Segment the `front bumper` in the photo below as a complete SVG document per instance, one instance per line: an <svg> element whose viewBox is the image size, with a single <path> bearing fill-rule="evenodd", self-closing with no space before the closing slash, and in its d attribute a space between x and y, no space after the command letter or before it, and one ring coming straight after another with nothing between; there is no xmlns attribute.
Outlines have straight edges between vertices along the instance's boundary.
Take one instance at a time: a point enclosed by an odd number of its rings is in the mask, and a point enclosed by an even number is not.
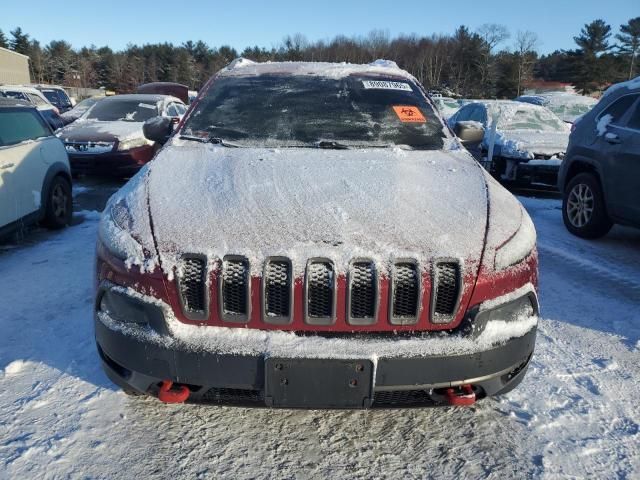
<svg viewBox="0 0 640 480"><path fill-rule="evenodd" d="M382 356L374 363L367 358L338 360L330 358L332 352L327 352L327 358L274 358L267 354L232 354L195 350L187 345L163 345L109 326L96 315L95 324L96 342L104 370L112 381L126 390L157 396L161 382L167 380L187 386L190 390L189 402L297 408L358 408L426 406L442 403L436 391L449 387L472 385L477 398L508 392L522 381L534 350L536 334L535 328L498 346L472 353L452 355L408 356ZM152 308L144 313L146 322L156 332L167 334L160 309ZM424 341L439 341L435 338Z"/></svg>
<svg viewBox="0 0 640 480"><path fill-rule="evenodd" d="M142 166L150 161L154 154L154 147L149 145L141 147L135 148L128 151L116 152L118 151L98 154L69 154L69 159L71 170L73 175L100 175L129 176L138 172Z"/></svg>

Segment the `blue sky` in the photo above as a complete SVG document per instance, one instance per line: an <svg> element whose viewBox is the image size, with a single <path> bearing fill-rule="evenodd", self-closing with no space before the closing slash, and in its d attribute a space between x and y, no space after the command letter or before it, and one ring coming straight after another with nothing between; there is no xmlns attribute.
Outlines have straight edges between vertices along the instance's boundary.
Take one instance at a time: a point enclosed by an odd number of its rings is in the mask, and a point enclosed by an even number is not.
<svg viewBox="0 0 640 480"><path fill-rule="evenodd" d="M440 2L407 0L369 1L329 0L308 2L287 0L257 1L252 0L218 1L188 0L163 0L147 1L141 0L92 2L84 0L70 0L59 2L31 0L28 7L20 1L3 0L0 16L0 29L7 33L17 25L43 44L56 39L65 39L75 47L93 44L100 46L107 45L116 50L123 48L129 43L137 44L163 42L181 43L187 40L202 40L213 46L228 44L240 50L247 46L257 45L267 47L278 46L285 34L302 33L310 40L327 39L337 34L364 35L373 29L387 30L391 36L402 33L416 33L422 35L434 33L451 33L462 23L474 29L484 23L500 23L507 26L514 36L518 30L532 30L540 37L539 52L546 53L559 49L575 48L573 38L584 24L601 17L617 32L619 25L640 14L640 0L541 0L524 2L520 0L476 1L461 0Z"/></svg>

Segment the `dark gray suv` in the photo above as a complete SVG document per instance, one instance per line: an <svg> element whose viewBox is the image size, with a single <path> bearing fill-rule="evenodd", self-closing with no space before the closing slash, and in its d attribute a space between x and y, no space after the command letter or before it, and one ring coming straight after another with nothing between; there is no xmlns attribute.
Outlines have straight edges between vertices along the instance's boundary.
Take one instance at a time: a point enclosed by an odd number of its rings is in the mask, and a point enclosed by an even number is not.
<svg viewBox="0 0 640 480"><path fill-rule="evenodd" d="M563 195L563 219L568 230L575 235L585 238L598 238L608 233L614 223L640 227L640 76L634 80L612 86L593 110L584 115L575 125L571 135L567 154L559 172L558 185Z"/></svg>

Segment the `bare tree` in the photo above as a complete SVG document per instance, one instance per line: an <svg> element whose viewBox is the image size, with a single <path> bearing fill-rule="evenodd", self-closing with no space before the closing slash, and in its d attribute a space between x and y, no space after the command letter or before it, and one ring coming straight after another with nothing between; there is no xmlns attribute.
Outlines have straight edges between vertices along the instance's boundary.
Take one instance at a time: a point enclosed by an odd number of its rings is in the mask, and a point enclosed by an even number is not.
<svg viewBox="0 0 640 480"><path fill-rule="evenodd" d="M537 58L537 54L536 49L539 42L537 34L530 31L518 31L515 42L515 52L518 62L517 77L517 96L521 95L523 83L531 77L533 69L533 66Z"/></svg>
<svg viewBox="0 0 640 480"><path fill-rule="evenodd" d="M495 92L495 64L494 49L500 44L510 38L510 33L506 26L500 24L490 23L485 23L478 28L476 32L484 42L484 47L482 50L482 55L480 68L481 72L481 82L484 91L493 95Z"/></svg>

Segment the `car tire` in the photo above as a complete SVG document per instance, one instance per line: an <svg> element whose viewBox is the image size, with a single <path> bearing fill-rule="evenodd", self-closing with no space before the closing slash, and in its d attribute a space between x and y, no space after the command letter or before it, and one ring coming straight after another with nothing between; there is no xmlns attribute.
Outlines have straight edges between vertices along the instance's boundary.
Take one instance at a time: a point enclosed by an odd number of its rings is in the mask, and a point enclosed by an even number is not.
<svg viewBox="0 0 640 480"><path fill-rule="evenodd" d="M580 173L570 180L563 193L563 220L566 227L572 234L582 238L593 239L601 237L607 234L614 225L607 213L601 186L597 177L590 173Z"/></svg>
<svg viewBox="0 0 640 480"><path fill-rule="evenodd" d="M68 180L61 176L56 176L50 184L46 201L45 214L43 224L50 229L60 229L65 227L71 222L72 214L72 193L71 186Z"/></svg>

